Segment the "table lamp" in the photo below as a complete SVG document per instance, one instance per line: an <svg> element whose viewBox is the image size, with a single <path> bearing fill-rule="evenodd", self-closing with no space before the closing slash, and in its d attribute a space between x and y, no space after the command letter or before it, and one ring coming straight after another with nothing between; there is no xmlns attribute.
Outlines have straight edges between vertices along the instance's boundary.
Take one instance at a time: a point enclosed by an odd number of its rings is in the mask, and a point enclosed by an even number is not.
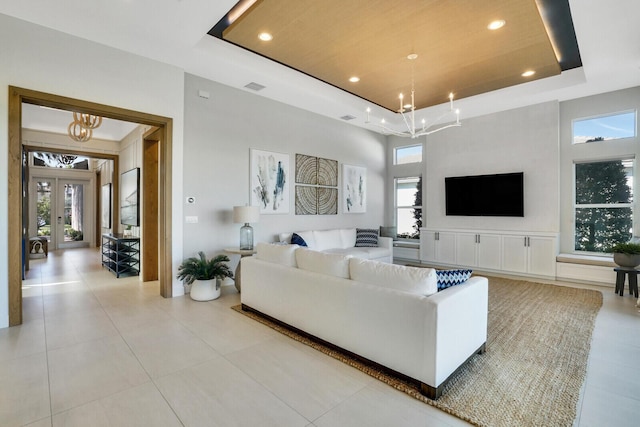
<svg viewBox="0 0 640 427"><path fill-rule="evenodd" d="M260 213L259 206L233 206L233 219L234 223L245 223L240 229L240 241L239 250L253 250L253 228L248 224L258 222Z"/></svg>

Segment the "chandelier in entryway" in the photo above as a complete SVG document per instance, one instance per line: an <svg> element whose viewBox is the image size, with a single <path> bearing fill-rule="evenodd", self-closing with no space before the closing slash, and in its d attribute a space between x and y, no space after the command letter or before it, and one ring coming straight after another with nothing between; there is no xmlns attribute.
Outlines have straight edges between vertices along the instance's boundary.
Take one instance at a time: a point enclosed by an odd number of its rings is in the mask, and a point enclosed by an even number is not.
<svg viewBox="0 0 640 427"><path fill-rule="evenodd" d="M68 134L74 141L81 142L87 142L92 138L94 129L98 128L102 122L102 117L86 113L73 112L73 120L68 127Z"/></svg>

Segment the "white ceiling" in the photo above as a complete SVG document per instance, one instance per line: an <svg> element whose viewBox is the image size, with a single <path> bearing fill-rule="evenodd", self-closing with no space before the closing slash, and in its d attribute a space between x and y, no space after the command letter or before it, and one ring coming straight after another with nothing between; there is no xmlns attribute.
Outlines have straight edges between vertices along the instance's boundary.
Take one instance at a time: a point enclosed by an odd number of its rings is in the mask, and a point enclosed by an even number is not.
<svg viewBox="0 0 640 427"><path fill-rule="evenodd" d="M68 126L73 120L73 112L37 106L24 103L22 110L22 128L48 132L66 134ZM138 126L138 124L105 118L103 118L101 126L93 130L93 138L97 139L113 141L121 141Z"/></svg>
<svg viewBox="0 0 640 427"><path fill-rule="evenodd" d="M237 0L113 0L106 2L79 0L32 0L0 3L1 13L179 67L190 73L240 89L250 82L257 82L267 87L258 94L335 119L345 115L356 116L350 123L365 127L366 101L278 64L208 35L208 31L234 6ZM582 68L567 71L558 76L523 84L457 101L457 107L462 110L461 119L552 100L566 100L640 85L640 26L636 23L640 12L640 0L569 0L583 64ZM397 115L373 106L372 118L385 118L388 122L397 123ZM424 110L424 115L443 108L437 106Z"/></svg>

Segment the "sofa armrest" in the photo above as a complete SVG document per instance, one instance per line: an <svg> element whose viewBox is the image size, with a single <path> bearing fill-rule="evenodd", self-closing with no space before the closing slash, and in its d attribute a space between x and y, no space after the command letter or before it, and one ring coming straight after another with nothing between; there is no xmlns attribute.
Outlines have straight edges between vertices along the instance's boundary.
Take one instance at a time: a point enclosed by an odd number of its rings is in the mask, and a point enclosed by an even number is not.
<svg viewBox="0 0 640 427"><path fill-rule="evenodd" d="M454 286L432 295L428 299L435 307L435 365L436 386L441 383L463 363L474 352L486 343L487 335L488 301L488 278L475 276L460 285Z"/></svg>
<svg viewBox="0 0 640 427"><path fill-rule="evenodd" d="M383 237L379 236L378 239L378 247L386 248L392 250L393 246L393 239L389 237Z"/></svg>

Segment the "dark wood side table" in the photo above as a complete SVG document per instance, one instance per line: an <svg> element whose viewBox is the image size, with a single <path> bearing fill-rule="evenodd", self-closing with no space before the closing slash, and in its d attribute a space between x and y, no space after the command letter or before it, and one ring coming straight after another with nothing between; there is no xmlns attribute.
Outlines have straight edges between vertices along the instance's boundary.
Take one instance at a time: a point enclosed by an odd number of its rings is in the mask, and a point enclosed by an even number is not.
<svg viewBox="0 0 640 427"><path fill-rule="evenodd" d="M238 248L225 248L224 251L230 254L236 254L240 255L240 259L236 268L234 275L234 281L236 289L241 293L241 262L242 258L246 256L251 256L257 252L254 250L241 250Z"/></svg>
<svg viewBox="0 0 640 427"><path fill-rule="evenodd" d="M617 267L613 269L616 273L616 285L615 292L621 296L623 296L625 281L625 276L628 276L629 288L629 293L637 298L638 298L638 292L637 275L640 271L634 268L622 267Z"/></svg>

